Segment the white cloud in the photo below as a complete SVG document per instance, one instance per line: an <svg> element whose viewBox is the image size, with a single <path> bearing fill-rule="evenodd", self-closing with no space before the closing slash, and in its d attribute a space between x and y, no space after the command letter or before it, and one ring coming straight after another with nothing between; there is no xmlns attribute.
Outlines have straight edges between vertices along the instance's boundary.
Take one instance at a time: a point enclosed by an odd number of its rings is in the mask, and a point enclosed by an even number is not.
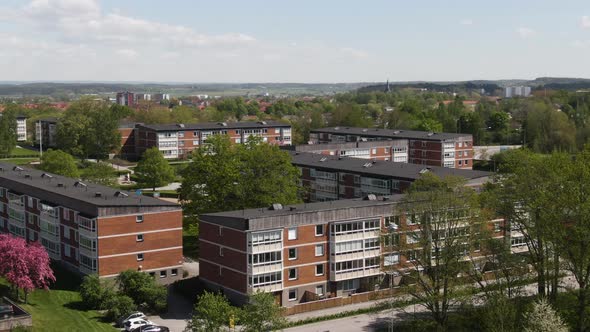
<svg viewBox="0 0 590 332"><path fill-rule="evenodd" d="M340 48L340 51L345 54L352 57L357 58L365 58L369 56L369 55L367 52L360 50L348 47L342 47L344 48Z"/></svg>
<svg viewBox="0 0 590 332"><path fill-rule="evenodd" d="M471 19L462 19L459 23L462 25L473 25L474 23L475 22Z"/></svg>
<svg viewBox="0 0 590 332"><path fill-rule="evenodd" d="M582 16L581 23L581 27L584 28L590 28L590 16Z"/></svg>
<svg viewBox="0 0 590 332"><path fill-rule="evenodd" d="M120 56L120 57L131 60L137 58L139 54L138 53L138 52L132 49L120 49L115 52Z"/></svg>
<svg viewBox="0 0 590 332"><path fill-rule="evenodd" d="M526 27L521 27L516 30L518 34L521 38L526 39L535 35L536 33L536 31L530 28Z"/></svg>
<svg viewBox="0 0 590 332"><path fill-rule="evenodd" d="M590 48L590 40L576 40L572 42L572 46L575 48L578 48L583 49Z"/></svg>

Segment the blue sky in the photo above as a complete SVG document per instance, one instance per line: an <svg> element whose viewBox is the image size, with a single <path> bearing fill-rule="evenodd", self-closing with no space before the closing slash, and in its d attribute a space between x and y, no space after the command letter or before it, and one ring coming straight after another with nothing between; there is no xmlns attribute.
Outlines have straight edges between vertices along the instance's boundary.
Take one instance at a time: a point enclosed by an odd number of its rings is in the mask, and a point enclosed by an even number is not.
<svg viewBox="0 0 590 332"><path fill-rule="evenodd" d="M357 82L424 80L445 80L532 78L543 76L590 77L590 1L451 1L378 1L347 1L317 0L282 1L104 0L1 0L0 5L0 80L61 80L200 82Z"/></svg>

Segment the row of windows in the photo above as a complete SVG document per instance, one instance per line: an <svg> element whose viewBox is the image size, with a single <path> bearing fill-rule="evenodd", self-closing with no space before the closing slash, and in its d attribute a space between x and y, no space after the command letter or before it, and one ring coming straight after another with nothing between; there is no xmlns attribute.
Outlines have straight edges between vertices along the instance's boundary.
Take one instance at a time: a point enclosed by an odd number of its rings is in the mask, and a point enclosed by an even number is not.
<svg viewBox="0 0 590 332"><path fill-rule="evenodd" d="M276 252L271 252L256 254L251 254L248 256L248 260L249 264L254 265L260 265L271 264L281 262L282 258L282 255L280 251L274 251Z"/></svg>
<svg viewBox="0 0 590 332"><path fill-rule="evenodd" d="M288 269L288 279L291 280L297 280L299 276L298 272L298 268L292 268ZM315 265L315 276L320 276L324 275L324 264L319 264Z"/></svg>
<svg viewBox="0 0 590 332"><path fill-rule="evenodd" d="M280 272L264 273L266 274L255 275L249 278L249 283L251 287L256 287L274 284L283 282L282 281L282 272L278 271Z"/></svg>
<svg viewBox="0 0 590 332"><path fill-rule="evenodd" d="M346 233L350 233L361 232L365 230L374 230L380 228L380 219L372 219L374 220L343 223L340 223L332 225L332 232L336 235Z"/></svg>
<svg viewBox="0 0 590 332"><path fill-rule="evenodd" d="M342 262L334 263L332 265L332 270L337 274L357 271L372 268L379 267L379 257L373 257Z"/></svg>
<svg viewBox="0 0 590 332"><path fill-rule="evenodd" d="M279 242L282 240L282 231L278 230L274 231L262 232L257 233L253 233L251 234L251 238L250 245L256 245L269 244ZM296 233L295 236L296 238Z"/></svg>

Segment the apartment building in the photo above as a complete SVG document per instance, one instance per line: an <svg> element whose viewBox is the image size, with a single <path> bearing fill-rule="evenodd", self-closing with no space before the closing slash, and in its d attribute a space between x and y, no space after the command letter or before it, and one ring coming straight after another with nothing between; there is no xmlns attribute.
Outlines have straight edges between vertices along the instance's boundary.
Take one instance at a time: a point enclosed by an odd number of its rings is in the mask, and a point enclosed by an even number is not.
<svg viewBox="0 0 590 332"><path fill-rule="evenodd" d="M123 106L127 106L132 107L135 103L135 94L131 92L118 92L116 95L116 100L115 98L116 103Z"/></svg>
<svg viewBox="0 0 590 332"><path fill-rule="evenodd" d="M395 163L386 161L368 160L346 157L295 152L291 151L292 164L299 168L301 176L301 184L308 189L309 195L306 200L313 202L363 197L369 194L384 195L390 195L403 192L409 187L411 183L420 178L424 174L430 172L440 177L451 176L457 176L465 178L468 186L479 187L490 180L492 173L488 172L411 164Z"/></svg>
<svg viewBox="0 0 590 332"><path fill-rule="evenodd" d="M210 289L221 290L234 303L245 303L249 294L259 291L272 292L281 306L288 307L301 303L348 295L355 292L371 291L383 287L395 286L402 282L403 276L398 274L394 278L383 271L395 267L404 268L412 258L391 250L381 239L391 223L397 223L395 234L405 241L407 231L416 231L417 224L406 220L404 214L395 209L404 196L398 195L382 198L372 195L362 199L354 199L283 206L276 204L269 208L241 210L200 215L200 278ZM492 220L489 226L494 228L494 236L503 237L505 233L499 225L503 225L503 220Z"/></svg>
<svg viewBox="0 0 590 332"><path fill-rule="evenodd" d="M179 205L149 197L141 196L48 173L0 162L0 231L32 241L39 241L47 250L52 259L81 274L97 273L101 277L113 277L123 270L131 269L153 274L161 283L168 283L182 277L182 211Z"/></svg>
<svg viewBox="0 0 590 332"><path fill-rule="evenodd" d="M219 134L228 135L233 143L239 144L247 142L250 137L256 136L261 137L263 141L271 144L286 145L290 145L292 140L291 125L272 121L261 121L259 122L226 122L214 123L180 124L137 125L135 136L136 141L135 148L137 156L141 156L145 150L155 146L163 153L164 157L170 159L181 158L185 158L195 149L204 143L208 137Z"/></svg>
<svg viewBox="0 0 590 332"><path fill-rule="evenodd" d="M282 147L286 150L334 156L348 157L373 160L406 163L408 162L408 140L391 140L387 141L363 141L343 143L330 143L320 144L296 145Z"/></svg>
<svg viewBox="0 0 590 332"><path fill-rule="evenodd" d="M42 143L43 148L52 148L56 147L56 138L57 126L58 118L45 118L37 121L35 125L35 143L38 147Z"/></svg>
<svg viewBox="0 0 590 332"><path fill-rule="evenodd" d="M418 131L372 128L340 127L329 127L331 128L313 129L310 133L310 142L315 144L374 141L390 141L407 140L408 161L409 163L452 168L471 169L473 162L473 139L471 134L437 133Z"/></svg>
<svg viewBox="0 0 590 332"><path fill-rule="evenodd" d="M17 140L18 142L22 142L27 141L27 117L23 115L18 115L16 118L17 125L16 132L17 136Z"/></svg>

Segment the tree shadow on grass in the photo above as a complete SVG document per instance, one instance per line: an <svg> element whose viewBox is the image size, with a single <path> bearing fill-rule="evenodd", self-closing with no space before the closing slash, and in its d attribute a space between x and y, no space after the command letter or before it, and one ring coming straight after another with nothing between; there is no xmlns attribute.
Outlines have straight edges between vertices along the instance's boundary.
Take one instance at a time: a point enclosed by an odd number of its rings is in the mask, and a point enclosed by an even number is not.
<svg viewBox="0 0 590 332"><path fill-rule="evenodd" d="M89 310L89 309L83 301L73 301L71 302L65 303L63 306L69 309L80 311L85 311Z"/></svg>
<svg viewBox="0 0 590 332"><path fill-rule="evenodd" d="M82 277L79 275L65 268L58 263L53 263L52 261L51 267L57 280L52 284L50 285L50 289L57 290L78 291L80 285L82 281Z"/></svg>

